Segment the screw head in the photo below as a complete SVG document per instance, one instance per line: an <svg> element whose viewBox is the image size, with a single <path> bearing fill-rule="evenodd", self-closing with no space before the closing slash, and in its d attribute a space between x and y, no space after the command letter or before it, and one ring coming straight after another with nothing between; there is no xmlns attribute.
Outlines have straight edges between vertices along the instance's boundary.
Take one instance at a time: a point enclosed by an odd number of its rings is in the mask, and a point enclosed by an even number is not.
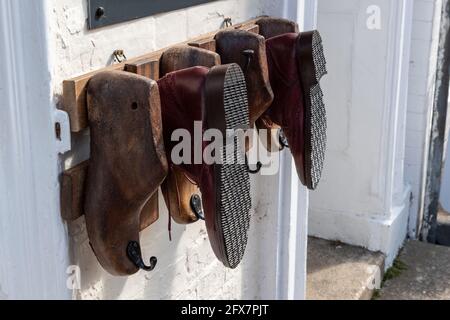
<svg viewBox="0 0 450 320"><path fill-rule="evenodd" d="M98 7L96 11L95 16L97 20L102 19L100 18L104 17L105 13L105 11L104 7Z"/></svg>

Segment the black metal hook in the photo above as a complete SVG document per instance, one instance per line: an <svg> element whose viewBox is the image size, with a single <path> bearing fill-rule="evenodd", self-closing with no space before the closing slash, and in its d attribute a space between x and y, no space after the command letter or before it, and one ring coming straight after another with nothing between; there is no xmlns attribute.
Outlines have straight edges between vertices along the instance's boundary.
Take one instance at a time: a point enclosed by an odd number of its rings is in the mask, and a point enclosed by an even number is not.
<svg viewBox="0 0 450 320"><path fill-rule="evenodd" d="M289 148L289 144L288 144L286 136L285 137L284 133L282 129L280 129L279 134L279 142L281 146L280 151L286 149L284 148Z"/></svg>
<svg viewBox="0 0 450 320"><path fill-rule="evenodd" d="M251 63L253 56L254 58L255 51L250 49L246 49L248 50L244 50L242 53L243 56L246 57L246 60L243 71L245 72L243 73L247 73Z"/></svg>
<svg viewBox="0 0 450 320"><path fill-rule="evenodd" d="M128 257L135 266L142 270L147 271L152 271L155 269L157 262L157 258L155 257L151 257L150 260L150 266L146 266L142 258L141 248L139 243L135 241L131 241L128 245L127 250L127 255Z"/></svg>
<svg viewBox="0 0 450 320"><path fill-rule="evenodd" d="M245 162L247 169L247 171L251 174L258 174L261 170L263 166L261 162L258 161L256 165L257 168L254 170L251 169L248 163L248 159L246 155L245 158Z"/></svg>
<svg viewBox="0 0 450 320"><path fill-rule="evenodd" d="M202 206L202 202L201 197L197 194L195 194L191 197L190 204L192 210L199 220L205 220L205 217Z"/></svg>

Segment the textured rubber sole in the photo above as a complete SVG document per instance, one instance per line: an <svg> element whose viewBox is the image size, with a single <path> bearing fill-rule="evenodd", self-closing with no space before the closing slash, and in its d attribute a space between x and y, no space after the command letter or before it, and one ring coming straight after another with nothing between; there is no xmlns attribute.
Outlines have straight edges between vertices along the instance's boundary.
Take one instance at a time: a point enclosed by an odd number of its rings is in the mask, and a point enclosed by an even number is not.
<svg viewBox="0 0 450 320"><path fill-rule="evenodd" d="M243 145L239 135L234 135L233 139L232 152L227 151L227 146L224 146L222 152L222 159L223 163L220 167L220 190L218 190L219 200L220 223L223 235L224 249L227 261L223 261L226 266L230 268L236 268L243 259L248 240L248 233L250 226L251 212L250 178L245 163L245 151L241 147ZM239 66L234 64L229 67L225 77L224 98L224 103L226 126L226 130L235 130L249 127L249 111L245 78L243 73Z"/></svg>
<svg viewBox="0 0 450 320"><path fill-rule="evenodd" d="M304 37L308 43L301 43L300 48L303 61L300 61L300 66L312 69L307 71L299 69L302 79L302 85L305 92L305 121L306 119L305 128L306 132L305 169L306 186L311 190L315 190L318 186L321 179L325 160L325 156L327 145L327 118L325 105L323 101L323 93L319 83L323 76L327 74L326 63L321 36L318 31L313 31Z"/></svg>
<svg viewBox="0 0 450 320"><path fill-rule="evenodd" d="M312 46L312 48L314 64L316 72L316 79L317 83L319 83L323 76L327 74L326 61L326 59L324 53L322 39L319 32L317 31L313 31Z"/></svg>

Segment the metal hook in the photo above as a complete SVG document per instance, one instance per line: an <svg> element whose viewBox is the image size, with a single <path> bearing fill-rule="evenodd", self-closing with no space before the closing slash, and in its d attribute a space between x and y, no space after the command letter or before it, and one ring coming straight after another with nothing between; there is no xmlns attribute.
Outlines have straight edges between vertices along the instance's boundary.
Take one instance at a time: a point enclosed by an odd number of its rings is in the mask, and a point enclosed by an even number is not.
<svg viewBox="0 0 450 320"><path fill-rule="evenodd" d="M257 168L254 170L251 169L248 163L248 159L246 154L245 158L245 162L247 169L250 174L258 174L261 170L263 165L262 164L262 163L258 161L256 165Z"/></svg>
<svg viewBox="0 0 450 320"><path fill-rule="evenodd" d="M281 146L280 151L286 149L284 148L289 148L289 144L288 144L286 136L285 137L284 133L282 129L280 129L279 134L279 142Z"/></svg>
<svg viewBox="0 0 450 320"><path fill-rule="evenodd" d="M201 198L198 194L194 194L191 198L190 205L192 210L199 220L205 220L205 217L202 206L202 202Z"/></svg>
<svg viewBox="0 0 450 320"><path fill-rule="evenodd" d="M256 51L249 49L242 51L242 55L247 59L245 63L243 71L245 72L243 73L247 73L251 63L253 57Z"/></svg>
<svg viewBox="0 0 450 320"><path fill-rule="evenodd" d="M139 243L135 241L130 241L127 248L127 253L128 257L135 266L145 271L153 271L156 266L157 262L157 258L155 257L151 257L150 260L150 266L146 266L144 262L143 262L141 250Z"/></svg>

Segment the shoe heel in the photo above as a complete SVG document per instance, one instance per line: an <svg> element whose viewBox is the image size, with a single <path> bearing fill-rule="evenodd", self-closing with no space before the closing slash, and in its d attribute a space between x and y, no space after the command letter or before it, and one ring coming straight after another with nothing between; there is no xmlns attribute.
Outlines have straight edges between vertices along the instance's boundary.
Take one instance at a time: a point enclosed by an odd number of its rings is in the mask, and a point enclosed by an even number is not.
<svg viewBox="0 0 450 320"><path fill-rule="evenodd" d="M326 59L324 53L323 45L321 36L319 32L317 31L313 31L312 42L312 47L313 57L316 74L316 78L317 82L319 82L323 76L327 74L328 72L326 66Z"/></svg>
<svg viewBox="0 0 450 320"><path fill-rule="evenodd" d="M228 263L230 268L236 268L240 263L243 258L246 248L248 240L248 231L250 227L250 213L251 207L250 184L250 180L245 163L245 151L239 148L243 145L236 135L234 143L234 151L232 155L228 155L225 147L223 151L223 157L234 157L227 160L222 167L221 174L221 179L222 183L221 194L222 201L221 205L222 217L222 226L224 233ZM224 102L226 125L227 130L232 130L249 127L249 115L246 84L244 74L237 65L233 65L229 68L225 78Z"/></svg>

